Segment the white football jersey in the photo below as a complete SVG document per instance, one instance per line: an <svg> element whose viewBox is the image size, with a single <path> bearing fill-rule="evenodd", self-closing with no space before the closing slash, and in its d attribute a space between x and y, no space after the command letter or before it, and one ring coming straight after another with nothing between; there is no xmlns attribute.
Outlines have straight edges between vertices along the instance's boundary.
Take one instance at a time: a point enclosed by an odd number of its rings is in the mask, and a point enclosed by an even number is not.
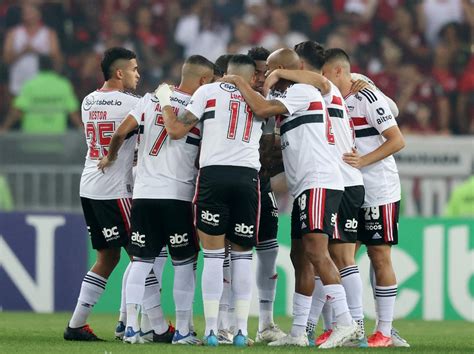
<svg viewBox="0 0 474 354"><path fill-rule="evenodd" d="M169 199L191 201L193 197L197 172L195 161L199 149L200 139L200 126L193 127L187 135L178 140L170 139L164 126L162 111L159 101L153 94L147 93L129 114L135 118L138 124L143 124L143 132L140 138L136 176L133 193L133 199ZM176 115L181 115L192 96L175 88L170 100L174 111Z"/></svg>
<svg viewBox="0 0 474 354"><path fill-rule="evenodd" d="M356 146L358 151L361 155L365 155L375 150L387 140L382 136L382 132L389 128L398 125L386 101L379 92L365 89L355 94L350 94L345 98L349 114L352 120L354 126L356 139ZM397 167L393 156L389 156L384 159L361 169L363 177L365 189L365 198L364 207L371 206L377 206L395 202L401 200L401 195L400 182Z"/></svg>
<svg viewBox="0 0 474 354"><path fill-rule="evenodd" d="M334 84L330 83L331 88L329 93L323 96L327 108L332 130L334 137L336 149L336 158L339 164L345 187L363 185L363 179L360 170L349 165L342 160L342 155L345 153L350 153L355 146L355 136L352 122L347 112L345 102L339 90Z"/></svg>
<svg viewBox="0 0 474 354"><path fill-rule="evenodd" d="M323 188L337 190L344 190L343 180L336 157L334 138L330 132L325 104L320 92L312 86L304 84L292 84L285 92L271 91L269 98L281 101L285 106L289 113L280 117L280 125L281 145L286 176L290 192L295 197L299 196L304 190L315 188Z"/></svg>
<svg viewBox="0 0 474 354"><path fill-rule="evenodd" d="M216 165L247 167L260 171L259 148L259 143L262 132L263 122L256 119L237 87L231 84L217 82L202 86L194 93L186 109L202 121L203 129L200 157L200 168Z"/></svg>
<svg viewBox="0 0 474 354"><path fill-rule="evenodd" d="M140 97L117 90L109 91L97 90L86 96L82 103L81 111L88 149L80 184L80 196L99 200L127 198L132 196L132 170L134 149L136 144L136 133L134 132L127 137L118 152L117 160L103 173L97 167L100 158L107 154L112 135L131 109L138 101Z"/></svg>

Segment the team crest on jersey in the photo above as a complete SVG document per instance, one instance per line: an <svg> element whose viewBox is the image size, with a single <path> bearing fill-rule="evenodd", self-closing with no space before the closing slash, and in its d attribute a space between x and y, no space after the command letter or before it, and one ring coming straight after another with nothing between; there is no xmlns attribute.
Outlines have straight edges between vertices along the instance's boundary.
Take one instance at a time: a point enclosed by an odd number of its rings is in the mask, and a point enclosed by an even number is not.
<svg viewBox="0 0 474 354"><path fill-rule="evenodd" d="M227 92L233 92L237 91L237 87L235 85L228 83L221 83L220 86L221 89Z"/></svg>

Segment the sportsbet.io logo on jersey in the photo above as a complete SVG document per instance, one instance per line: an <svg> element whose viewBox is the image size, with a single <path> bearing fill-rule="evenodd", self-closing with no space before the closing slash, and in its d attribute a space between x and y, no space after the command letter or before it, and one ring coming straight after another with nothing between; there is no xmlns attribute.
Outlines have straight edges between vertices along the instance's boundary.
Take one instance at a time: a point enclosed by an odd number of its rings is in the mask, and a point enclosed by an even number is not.
<svg viewBox="0 0 474 354"><path fill-rule="evenodd" d="M82 107L84 111L89 111L93 105L99 106L103 105L104 106L120 106L122 105L122 101L116 99L112 99L108 100L102 99L96 100L93 95L88 95L84 100L83 105Z"/></svg>

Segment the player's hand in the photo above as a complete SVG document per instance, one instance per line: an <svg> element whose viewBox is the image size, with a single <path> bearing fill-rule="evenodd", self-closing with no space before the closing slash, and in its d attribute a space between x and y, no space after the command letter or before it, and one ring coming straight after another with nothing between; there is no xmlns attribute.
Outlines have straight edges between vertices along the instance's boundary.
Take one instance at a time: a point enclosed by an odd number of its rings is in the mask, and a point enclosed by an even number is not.
<svg viewBox="0 0 474 354"><path fill-rule="evenodd" d="M263 92L264 96L266 96L270 90L280 79L279 70L277 69L275 70L267 76L263 87Z"/></svg>
<svg viewBox="0 0 474 354"><path fill-rule="evenodd" d="M114 160L110 160L108 156L105 156L101 158L100 159L98 163L97 168L103 172L101 173L105 173L105 168L107 168L113 164Z"/></svg>
<svg viewBox="0 0 474 354"><path fill-rule="evenodd" d="M352 84L351 88L351 92L356 93L366 88L370 89L374 89L374 87L365 81L361 79L357 79L359 80L351 80Z"/></svg>
<svg viewBox="0 0 474 354"><path fill-rule="evenodd" d="M360 156L357 150L353 149L351 153L347 153L343 154L343 158L342 156L343 161L355 168L359 169L365 166L363 156Z"/></svg>
<svg viewBox="0 0 474 354"><path fill-rule="evenodd" d="M171 86L165 83L164 83L160 85L159 85L155 91L154 93L156 98L159 100L161 107L167 106L171 106L170 99L171 96L174 90Z"/></svg>
<svg viewBox="0 0 474 354"><path fill-rule="evenodd" d="M230 83L234 85L237 85L239 78L239 76L237 75L224 75L220 80L220 81Z"/></svg>

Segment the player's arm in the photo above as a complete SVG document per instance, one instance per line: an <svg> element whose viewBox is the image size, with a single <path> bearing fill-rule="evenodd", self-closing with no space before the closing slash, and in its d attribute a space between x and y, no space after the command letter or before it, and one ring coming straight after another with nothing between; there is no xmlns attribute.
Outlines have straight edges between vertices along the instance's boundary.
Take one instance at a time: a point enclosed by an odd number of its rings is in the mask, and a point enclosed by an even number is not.
<svg viewBox="0 0 474 354"><path fill-rule="evenodd" d="M222 80L233 84L237 87L243 96L246 102L255 115L259 119L263 119L268 118L272 116L284 114L288 113L287 109L283 103L277 100L267 100L261 95L257 92L253 90L251 86L244 79L237 75L225 75Z"/></svg>
<svg viewBox="0 0 474 354"><path fill-rule="evenodd" d="M399 151L405 147L405 142L402 134L394 118L391 113L387 103L381 94L377 94L375 102L370 103L366 100L366 117L370 124L385 138L385 142L372 152L361 156L355 149L350 153L343 154L343 160L347 163L356 168L361 168L372 164L382 160L387 157Z"/></svg>
<svg viewBox="0 0 474 354"><path fill-rule="evenodd" d="M98 164L98 169L105 173L105 168L109 167L117 158L119 150L128 134L129 134L138 128L138 122L133 116L129 114L121 123L112 136L107 155L101 158Z"/></svg>
<svg viewBox="0 0 474 354"><path fill-rule="evenodd" d="M329 80L322 75L315 72L303 70L296 70L276 69L266 78L263 89L263 93L268 93L271 88L281 79L310 85L315 87L319 89L324 96L330 92L331 88Z"/></svg>
<svg viewBox="0 0 474 354"><path fill-rule="evenodd" d="M360 156L356 150L354 150L350 153L345 153L343 156L343 160L350 165L356 168L362 168L382 160L387 157L399 151L405 147L405 144L403 136L398 126L396 125L385 130L382 134L386 140L384 143L375 150L365 155Z"/></svg>
<svg viewBox="0 0 474 354"><path fill-rule="evenodd" d="M170 101L172 90L168 84L161 84L155 91L155 95L158 99L161 105L164 123L169 137L174 140L183 138L200 120L192 113L186 110L181 115L177 116L173 110Z"/></svg>
<svg viewBox="0 0 474 354"><path fill-rule="evenodd" d="M169 137L174 140L183 138L200 120L192 113L186 110L185 110L183 114L176 116L171 106L167 105L168 106L162 106L162 110L165 127L167 131Z"/></svg>

